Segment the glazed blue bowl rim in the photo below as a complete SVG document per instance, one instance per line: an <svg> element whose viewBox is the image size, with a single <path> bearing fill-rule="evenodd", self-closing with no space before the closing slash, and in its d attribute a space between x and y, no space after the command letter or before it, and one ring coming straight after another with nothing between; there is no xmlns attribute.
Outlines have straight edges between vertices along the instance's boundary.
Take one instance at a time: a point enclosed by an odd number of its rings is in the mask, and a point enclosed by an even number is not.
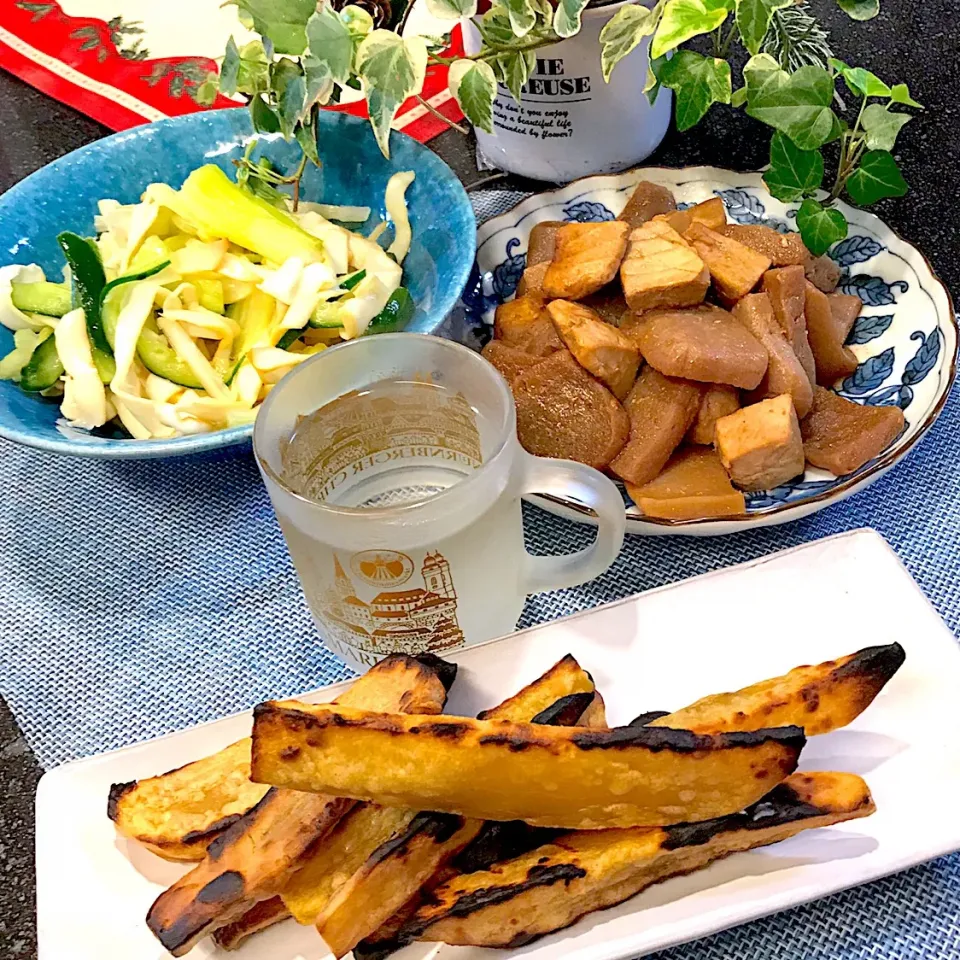
<svg viewBox="0 0 960 960"><path fill-rule="evenodd" d="M252 444L253 423L212 432L167 439L142 440L105 438L100 442L79 443L67 437L53 439L39 436L29 428L0 422L0 438L50 453L98 459L153 459L209 453L232 447ZM65 165L73 158L87 150L109 148L110 144L129 140L132 133L148 128L197 125L219 114L247 113L245 106L213 111L204 111L163 119L111 134L83 146L50 162L21 180L0 196L0 216L8 203L17 201L22 193L29 193L36 181ZM476 229L467 232L460 249L463 275L459 290L438 301L434 308L437 329L456 304L468 279L476 254ZM446 179L459 187L465 208L472 210L468 195L456 174L437 154L402 131L393 131L393 137L405 137L419 154L430 175ZM330 111L340 124L368 126L369 121L340 111Z"/></svg>

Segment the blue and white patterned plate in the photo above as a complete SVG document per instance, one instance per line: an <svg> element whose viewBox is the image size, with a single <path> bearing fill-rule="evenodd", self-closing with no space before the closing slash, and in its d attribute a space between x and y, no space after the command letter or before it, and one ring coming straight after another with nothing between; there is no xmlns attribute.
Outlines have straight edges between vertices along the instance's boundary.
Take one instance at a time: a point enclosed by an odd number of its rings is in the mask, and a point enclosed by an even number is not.
<svg viewBox="0 0 960 960"><path fill-rule="evenodd" d="M839 291L859 295L865 306L847 341L860 361L857 371L834 386L842 396L863 404L898 404L906 414L907 428L890 448L853 474L840 478L813 468L795 482L747 498L747 516L720 520L668 521L645 519L624 491L628 528L632 533L711 536L803 518L862 489L891 468L921 439L940 413L956 373L958 338L956 318L948 290L933 273L925 257L871 213L841 205L851 225L850 235L829 253L842 269ZM595 221L615 219L638 181L646 179L670 188L682 208L718 195L723 198L729 220L744 224L762 223L783 231L794 229L796 207L776 200L766 191L759 173L739 173L708 167L679 169L650 168L582 179L559 189L529 197L513 209L484 223L478 230L477 262L462 298L470 324L489 336L496 306L513 297L525 265L527 243L531 227L544 220ZM554 512L583 519L584 508L574 499L543 498L537 501Z"/></svg>

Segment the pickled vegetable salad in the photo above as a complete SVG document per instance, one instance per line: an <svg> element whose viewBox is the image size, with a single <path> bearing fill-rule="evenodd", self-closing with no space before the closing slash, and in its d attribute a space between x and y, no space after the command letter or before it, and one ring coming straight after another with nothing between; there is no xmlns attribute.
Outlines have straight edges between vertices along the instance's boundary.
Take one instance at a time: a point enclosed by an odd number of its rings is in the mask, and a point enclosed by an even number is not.
<svg viewBox="0 0 960 960"><path fill-rule="evenodd" d="M385 203L395 236L386 251L377 241L388 225L381 223L367 238L332 221L355 223L367 220L370 209L301 203L298 212L284 212L238 187L215 165L195 169L179 191L161 183L148 186L139 205L100 201L96 241L65 232L57 238L67 260L64 283L49 282L37 265L0 268L0 322L14 331L14 350L0 360L0 378L18 381L23 390L61 398L61 414L74 426L92 429L117 419L135 439L169 438L253 422L258 405L284 374L311 355L340 340L402 326L414 312L408 291L401 285L402 263L412 239L404 194L415 174L394 174L386 188Z"/></svg>

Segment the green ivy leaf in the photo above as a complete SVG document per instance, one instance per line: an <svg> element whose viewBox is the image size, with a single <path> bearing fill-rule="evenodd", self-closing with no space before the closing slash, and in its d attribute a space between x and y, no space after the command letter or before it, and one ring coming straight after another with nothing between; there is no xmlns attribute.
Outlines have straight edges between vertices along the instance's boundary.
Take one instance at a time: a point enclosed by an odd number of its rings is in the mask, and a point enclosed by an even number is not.
<svg viewBox="0 0 960 960"><path fill-rule="evenodd" d="M638 46L644 38L651 35L656 28L657 20L653 10L636 4L630 4L620 8L614 16L605 25L600 33L602 75L605 81L609 82L614 67Z"/></svg>
<svg viewBox="0 0 960 960"><path fill-rule="evenodd" d="M893 156L888 151L872 150L865 153L858 167L846 182L846 188L849 195L858 205L866 206L888 197L900 197L907 193L908 187Z"/></svg>
<svg viewBox="0 0 960 960"><path fill-rule="evenodd" d="M800 150L789 137L778 131L772 137L770 155L770 169L764 173L763 178L772 195L783 202L793 202L815 191L821 186L824 175L824 162L819 150L808 151Z"/></svg>
<svg viewBox="0 0 960 960"><path fill-rule="evenodd" d="M241 59L239 50L232 35L228 40L220 70L219 89L226 96L232 96L237 93Z"/></svg>
<svg viewBox="0 0 960 960"><path fill-rule="evenodd" d="M485 61L457 60L450 68L448 80L450 90L466 116L476 128L488 133L493 133L492 111L493 103L496 93L496 78L492 69Z"/></svg>
<svg viewBox="0 0 960 960"><path fill-rule="evenodd" d="M389 157L389 130L397 111L407 97L420 92L424 81L427 57L426 46L421 37L411 36L403 38L391 30L375 29L362 41L356 52L356 70L365 85L369 115L383 155Z"/></svg>
<svg viewBox="0 0 960 960"><path fill-rule="evenodd" d="M513 32L516 38L524 38L534 26L536 22L536 14L533 4L528 0L498 0L507 10Z"/></svg>
<svg viewBox="0 0 960 960"><path fill-rule="evenodd" d="M295 135L296 140L309 159L315 164L320 165L317 140L317 131L312 121L308 123L300 125L296 128Z"/></svg>
<svg viewBox="0 0 960 960"><path fill-rule="evenodd" d="M254 29L273 44L275 52L279 54L298 55L302 54L306 46L306 24L316 9L316 0L233 0L241 14L245 14L252 22Z"/></svg>
<svg viewBox="0 0 960 960"><path fill-rule="evenodd" d="M509 89L516 102L520 105L522 97L522 90L536 66L536 53L531 50L525 50L499 56L492 64L497 74L497 79Z"/></svg>
<svg viewBox="0 0 960 960"><path fill-rule="evenodd" d="M496 4L489 9L482 17L478 24L478 28L486 45L498 47L507 47L513 45L516 41L513 32L508 12L502 5Z"/></svg>
<svg viewBox="0 0 960 960"><path fill-rule="evenodd" d="M761 87L771 74L778 72L781 68L777 60L769 54L763 53L752 57L748 60L743 69L745 85L745 95L748 95Z"/></svg>
<svg viewBox="0 0 960 960"><path fill-rule="evenodd" d="M770 26L772 16L775 11L792 5L794 0L737 0L736 13L736 22L744 45L752 55L757 55Z"/></svg>
<svg viewBox="0 0 960 960"><path fill-rule="evenodd" d="M278 117L271 107L264 101L262 96L258 94L250 101L250 108L252 123L255 131L263 133L276 133L280 131L280 122Z"/></svg>
<svg viewBox="0 0 960 960"><path fill-rule="evenodd" d="M814 256L820 256L826 253L833 244L847 236L848 226L846 219L838 209L826 208L816 200L806 199L797 211L797 224L804 243Z"/></svg>
<svg viewBox="0 0 960 960"><path fill-rule="evenodd" d="M293 137L295 127L303 113L306 91L306 86L302 69L297 61L281 57L271 67L271 84L276 93L277 102L276 111L279 119L280 131L287 141Z"/></svg>
<svg viewBox="0 0 960 960"><path fill-rule="evenodd" d="M834 94L834 79L828 71L814 66L805 66L790 75L780 69L765 71L759 86L753 87L748 77L748 115L786 134L800 149L814 150L840 136L840 122L831 108Z"/></svg>
<svg viewBox="0 0 960 960"><path fill-rule="evenodd" d="M651 46L651 57L655 60L696 36L712 32L724 22L729 12L726 3L708 0L668 0L663 15Z"/></svg>
<svg viewBox="0 0 960 960"><path fill-rule="evenodd" d="M861 67L851 67L842 61L832 57L829 64L840 74L853 94L866 97L889 97L893 94L891 88L873 73Z"/></svg>
<svg viewBox="0 0 960 960"><path fill-rule="evenodd" d="M581 14L587 3L587 0L559 0L553 19L553 30L560 38L566 38L576 35L581 29Z"/></svg>
<svg viewBox="0 0 960 960"><path fill-rule="evenodd" d="M330 6L325 5L312 15L306 25L306 32L309 54L313 61L326 67L330 79L339 84L345 83L351 72L354 54L354 41L348 26Z"/></svg>
<svg viewBox="0 0 960 960"><path fill-rule="evenodd" d="M355 40L360 40L372 31L374 27L374 20L370 13L361 7L354 4L350 4L340 9L339 18L346 27L348 31Z"/></svg>
<svg viewBox="0 0 960 960"><path fill-rule="evenodd" d="M925 109L922 105L911 98L908 85L904 83L894 85L891 89L891 98L893 102L904 105L920 109Z"/></svg>
<svg viewBox="0 0 960 960"><path fill-rule="evenodd" d="M696 125L714 102L730 103L732 90L731 69L728 61L703 56L690 50L681 50L662 64L657 75L663 85L675 91L676 97L675 115L678 130L682 132Z"/></svg>
<svg viewBox="0 0 960 960"><path fill-rule="evenodd" d="M837 0L838 6L849 16L853 19L859 21L864 21L869 20L877 16L880 10L880 4L879 0Z"/></svg>
<svg viewBox="0 0 960 960"><path fill-rule="evenodd" d="M430 14L440 20L458 20L463 17L471 18L477 13L477 0L426 0L426 8Z"/></svg>
<svg viewBox="0 0 960 960"><path fill-rule="evenodd" d="M329 72L327 64L310 56L305 56L300 60L304 70L306 89L304 101L304 112L315 103L324 104L329 103L334 92L333 80Z"/></svg>
<svg viewBox="0 0 960 960"><path fill-rule="evenodd" d="M889 110L887 106L879 104L869 104L863 112L861 123L866 135L866 145L868 150L893 151L899 133L903 126L911 120L911 116L903 113L895 113Z"/></svg>

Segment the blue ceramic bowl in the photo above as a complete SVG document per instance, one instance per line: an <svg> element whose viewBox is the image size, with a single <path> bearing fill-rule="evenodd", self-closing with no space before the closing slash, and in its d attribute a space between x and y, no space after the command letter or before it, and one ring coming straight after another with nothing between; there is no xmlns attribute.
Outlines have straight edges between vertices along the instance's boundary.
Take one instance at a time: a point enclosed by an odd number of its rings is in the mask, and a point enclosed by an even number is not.
<svg viewBox="0 0 960 960"><path fill-rule="evenodd" d="M125 203L137 202L146 185L159 181L178 187L194 168L212 162L231 172L252 132L244 108L201 113L153 123L105 138L72 153L36 172L0 197L0 264L38 262L50 278L58 279L64 262L55 237L62 229L93 236L98 199L113 198ZM340 113L322 112L320 121L321 167L308 170L303 195L306 200L369 206L382 214L384 188L391 174L413 169L417 176L407 195L414 239L404 265L404 280L416 305L416 314L406 330L430 334L442 323L463 289L474 260L477 226L467 195L455 174L433 152L402 134L393 133L390 160L381 155L367 121ZM142 458L186 455L249 443L253 427L247 426L170 440L141 441L96 436L67 427L60 418L58 402L25 394L12 382L0 380L0 437L53 452L105 458ZM262 150L281 169L291 169L296 163L296 149L277 136L261 138ZM0 356L12 349L12 333L0 326Z"/></svg>

